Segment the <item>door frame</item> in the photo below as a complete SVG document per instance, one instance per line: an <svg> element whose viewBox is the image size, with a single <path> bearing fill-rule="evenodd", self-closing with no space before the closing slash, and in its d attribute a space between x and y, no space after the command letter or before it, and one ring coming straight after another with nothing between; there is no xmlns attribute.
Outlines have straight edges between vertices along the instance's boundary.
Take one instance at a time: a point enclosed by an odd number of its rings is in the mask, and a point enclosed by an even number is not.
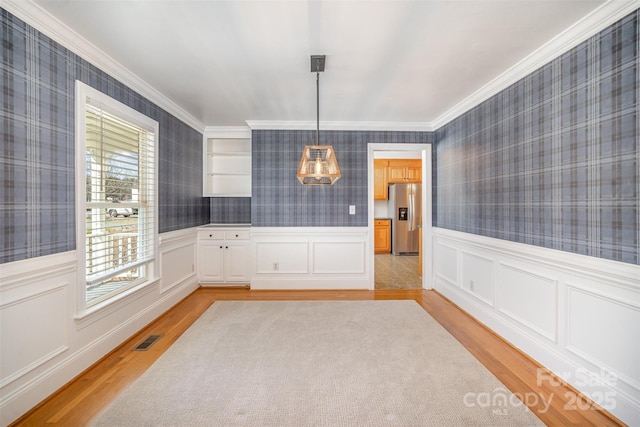
<svg viewBox="0 0 640 427"><path fill-rule="evenodd" d="M432 243L433 239L432 230L433 211L432 202L432 144L375 143L368 143L368 161L367 165L368 191L367 201L368 205L368 240L367 245L369 290L375 290L375 270L374 233L374 152L387 151L402 151L421 152L422 168L422 187L423 191L422 198L422 237L423 241L422 252L422 289L433 289L433 258Z"/></svg>

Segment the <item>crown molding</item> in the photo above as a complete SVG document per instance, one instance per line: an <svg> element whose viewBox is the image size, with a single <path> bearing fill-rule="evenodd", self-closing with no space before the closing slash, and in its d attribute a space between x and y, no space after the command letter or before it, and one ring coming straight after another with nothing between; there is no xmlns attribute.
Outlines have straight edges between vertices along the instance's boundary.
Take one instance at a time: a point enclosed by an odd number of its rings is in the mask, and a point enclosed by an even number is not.
<svg viewBox="0 0 640 427"><path fill-rule="evenodd" d="M640 0L609 0L546 43L484 86L444 113L432 122L434 129L438 129L457 117L513 84L586 40L640 7Z"/></svg>
<svg viewBox="0 0 640 427"><path fill-rule="evenodd" d="M334 121L320 122L320 129L325 130L396 131L418 131L425 132L434 131L519 80L640 7L640 0L609 0L586 16L497 77L431 122L346 122ZM201 133L206 129L223 127L206 127L201 122L143 80L110 57L31 0L0 0L0 6L110 75L155 103ZM247 124L250 129L261 130L316 130L316 122L302 121L261 121L247 120Z"/></svg>
<svg viewBox="0 0 640 427"><path fill-rule="evenodd" d="M435 130L431 123L425 122L373 122L361 121L357 122L337 121L320 121L320 130L366 131L399 131L422 132L430 132ZM249 120L245 122L253 130L317 130L317 122L313 121L267 121Z"/></svg>
<svg viewBox="0 0 640 427"><path fill-rule="evenodd" d="M135 74L123 66L48 12L31 0L0 0L0 6L31 26L89 62L173 115L199 132L202 132L205 126L198 120L164 95L151 86Z"/></svg>

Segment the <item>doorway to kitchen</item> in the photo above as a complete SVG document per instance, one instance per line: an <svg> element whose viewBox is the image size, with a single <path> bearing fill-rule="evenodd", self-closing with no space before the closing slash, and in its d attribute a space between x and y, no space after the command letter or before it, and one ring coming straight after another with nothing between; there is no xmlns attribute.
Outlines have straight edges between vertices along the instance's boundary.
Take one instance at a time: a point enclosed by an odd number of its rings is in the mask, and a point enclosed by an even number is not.
<svg viewBox="0 0 640 427"><path fill-rule="evenodd" d="M375 254L375 289L422 289L422 278L418 271L418 256L397 256L389 253L383 254Z"/></svg>
<svg viewBox="0 0 640 427"><path fill-rule="evenodd" d="M432 207L431 188L431 144L369 144L368 172L369 182L368 204L370 240L370 289L428 289L432 288L431 271L432 259L431 246Z"/></svg>

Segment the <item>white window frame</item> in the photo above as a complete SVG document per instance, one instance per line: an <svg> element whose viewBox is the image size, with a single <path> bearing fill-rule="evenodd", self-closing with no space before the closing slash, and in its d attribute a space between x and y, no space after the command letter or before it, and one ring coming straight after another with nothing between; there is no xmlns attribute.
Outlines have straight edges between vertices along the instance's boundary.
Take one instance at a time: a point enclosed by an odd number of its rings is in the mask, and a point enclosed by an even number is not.
<svg viewBox="0 0 640 427"><path fill-rule="evenodd" d="M77 317L81 318L113 303L141 289L156 283L159 279L158 244L158 222L157 187L159 126L158 122L138 112L103 93L77 80L75 86L75 126L76 210L75 214L76 224L76 249L78 262L77 277ZM106 112L146 130L154 134L154 149L153 170L151 178L154 182L152 199L153 207L151 216L153 239L152 247L153 257L145 265L145 279L132 286L125 286L116 293L108 298L95 303L87 303L86 252L86 207L86 108L88 99L92 100L91 105L98 106Z"/></svg>

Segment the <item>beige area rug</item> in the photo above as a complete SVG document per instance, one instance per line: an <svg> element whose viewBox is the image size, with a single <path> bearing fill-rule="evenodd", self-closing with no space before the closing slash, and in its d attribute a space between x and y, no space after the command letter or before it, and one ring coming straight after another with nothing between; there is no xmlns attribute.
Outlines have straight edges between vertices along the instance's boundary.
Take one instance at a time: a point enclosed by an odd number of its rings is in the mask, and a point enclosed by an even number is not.
<svg viewBox="0 0 640 427"><path fill-rule="evenodd" d="M235 301L217 302L122 395L96 422L97 426L452 426L535 426L544 424L520 402L456 340L414 301Z"/></svg>

